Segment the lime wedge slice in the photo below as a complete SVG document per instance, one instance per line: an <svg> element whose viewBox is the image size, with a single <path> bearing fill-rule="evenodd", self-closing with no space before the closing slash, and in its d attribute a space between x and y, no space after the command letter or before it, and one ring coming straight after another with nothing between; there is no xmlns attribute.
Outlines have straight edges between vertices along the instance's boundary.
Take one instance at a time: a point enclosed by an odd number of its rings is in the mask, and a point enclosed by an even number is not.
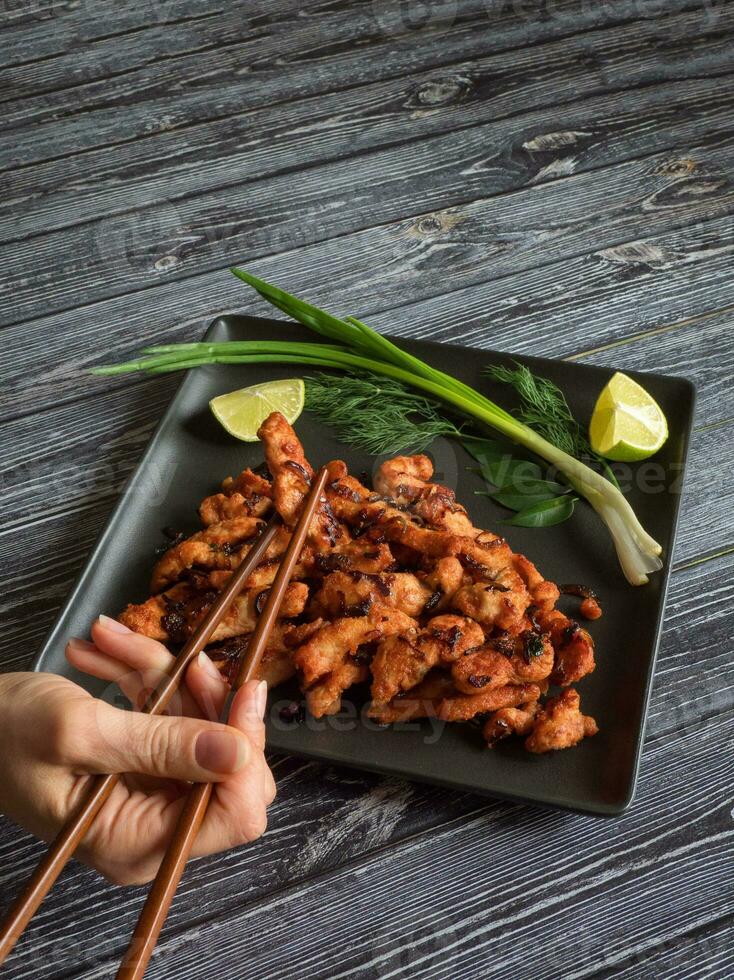
<svg viewBox="0 0 734 980"><path fill-rule="evenodd" d="M278 410L291 425L297 420L303 410L305 398L305 386L302 379L285 379L255 385L218 396L211 400L209 404L213 414L229 434L243 441L250 442L257 441L257 431L263 421L273 412Z"/></svg>
<svg viewBox="0 0 734 980"><path fill-rule="evenodd" d="M593 451L610 460L631 462L646 459L659 450L668 438L668 428L666 419L659 405L643 387L623 373L616 372L598 397L592 416L589 429L590 441Z"/></svg>

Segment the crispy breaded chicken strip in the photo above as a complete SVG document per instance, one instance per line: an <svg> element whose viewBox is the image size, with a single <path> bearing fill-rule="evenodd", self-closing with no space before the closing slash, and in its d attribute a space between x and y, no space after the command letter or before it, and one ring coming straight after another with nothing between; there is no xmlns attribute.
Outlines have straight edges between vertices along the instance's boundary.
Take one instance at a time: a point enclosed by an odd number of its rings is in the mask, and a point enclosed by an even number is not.
<svg viewBox="0 0 734 980"><path fill-rule="evenodd" d="M522 628L523 616L528 603L527 594L489 583L472 583L461 587L454 595L451 602L452 606L458 611L482 624L485 629L489 630L495 627L508 631L516 631Z"/></svg>
<svg viewBox="0 0 734 980"><path fill-rule="evenodd" d="M386 636L415 629L416 621L393 608L381 605L372 607L366 616L339 618L327 623L294 652L294 662L301 672L307 689L325 675L333 672L345 662L348 657L353 656L362 645L380 640Z"/></svg>
<svg viewBox="0 0 734 980"><path fill-rule="evenodd" d="M537 700L541 692L539 687L534 684L521 684L489 689L473 695L460 695L443 699L438 706L438 717L445 721L468 721L477 715L507 707L513 707Z"/></svg>
<svg viewBox="0 0 734 980"><path fill-rule="evenodd" d="M412 617L421 615L431 594L415 575L408 573L393 573L387 572L372 574L354 571L337 571L327 575L314 598L314 608L320 610L327 617L335 618L347 615L365 615L373 604L380 603L392 606Z"/></svg>
<svg viewBox="0 0 734 980"><path fill-rule="evenodd" d="M247 499L250 506L256 506L264 498L272 502L273 490L270 480L247 467L236 477L226 477L222 484L222 491L228 495L238 493Z"/></svg>
<svg viewBox="0 0 734 980"><path fill-rule="evenodd" d="M442 485L429 482L433 472L433 464L426 455L399 456L382 463L375 476L375 487L378 492L391 498L399 504L410 506L412 510L430 525L456 534L474 537L480 532L475 529L464 508L457 503L454 491Z"/></svg>
<svg viewBox="0 0 734 980"><path fill-rule="evenodd" d="M387 703L372 702L368 711L369 717L383 724L405 722L413 719L437 716L438 705L455 690L450 676L446 671L434 669L404 696L398 697Z"/></svg>
<svg viewBox="0 0 734 980"><path fill-rule="evenodd" d="M262 517L268 513L272 507L272 488L270 482L249 469L245 469L237 478L228 477L223 483L221 492L205 498L199 508L199 514L203 524L207 526L237 517L244 516Z"/></svg>
<svg viewBox="0 0 734 980"><path fill-rule="evenodd" d="M314 472L304 453L302 445L291 426L282 414L273 411L265 420L260 427L257 434L263 445L267 465L273 477L273 496L276 509L287 526L292 527L297 521L304 500L308 493Z"/></svg>
<svg viewBox="0 0 734 980"><path fill-rule="evenodd" d="M428 588L431 594L426 611L442 610L448 606L455 594L461 586L464 578L464 571L460 562L456 557L448 556L437 561L429 571L418 575Z"/></svg>
<svg viewBox="0 0 734 980"><path fill-rule="evenodd" d="M580 710L580 697L575 689L567 689L558 696L547 700L539 712L534 722L532 732L525 741L525 748L532 753L540 753L574 746L584 738L595 735L598 731L598 726L592 717L583 715Z"/></svg>
<svg viewBox="0 0 734 980"><path fill-rule="evenodd" d="M364 682L368 679L369 673L368 667L351 661L346 661L306 691L306 704L312 715L317 718L338 713L341 709L343 692L355 684Z"/></svg>
<svg viewBox="0 0 734 980"><path fill-rule="evenodd" d="M188 638L207 612L217 595L216 589L202 592L195 589L188 583L179 583L164 593L152 597L142 604L131 604L118 616L118 620L133 631L163 642L181 643ZM230 637L252 632L268 590L250 589L237 595L211 637L213 642ZM302 614L308 598L308 585L300 582L291 582L287 587L281 612L282 617L293 617Z"/></svg>
<svg viewBox="0 0 734 980"><path fill-rule="evenodd" d="M565 687L581 679L595 669L594 645L590 634L577 623L558 610L554 609L547 612L543 611L539 612L536 618L538 623L543 630L548 632L555 652L554 668L550 678L551 683Z"/></svg>
<svg viewBox="0 0 734 980"><path fill-rule="evenodd" d="M492 748L505 738L514 734L523 736L529 734L532 729L534 720L540 707L538 700L521 707L502 708L493 713L483 726L482 733L488 747Z"/></svg>
<svg viewBox="0 0 734 980"><path fill-rule="evenodd" d="M292 654L285 641L289 625L278 622L274 627L269 636L267 645L255 674L256 679L266 681L271 688L283 683L295 674L295 668L292 662ZM246 651L251 635L247 634L230 638L207 648L207 654L225 679L231 683L234 679L235 671L241 655Z"/></svg>
<svg viewBox="0 0 734 980"><path fill-rule="evenodd" d="M449 663L462 657L466 652L484 641L482 628L470 620L451 615L433 617L421 631L412 631L389 637L381 641L371 664L373 679L371 691L373 702L386 704L399 694L415 687L431 669L441 662Z"/></svg>
<svg viewBox="0 0 734 980"><path fill-rule="evenodd" d="M377 574L395 566L395 559L389 546L384 543L376 544L366 539L341 541L337 546L325 553L311 553L310 558L303 557L304 566L310 561L314 573L323 575L336 571L345 571L369 574Z"/></svg>
<svg viewBox="0 0 734 980"><path fill-rule="evenodd" d="M530 632L516 637L508 635L492 640L458 660L451 669L455 685L460 692L471 694L510 684L519 684L542 681L549 677L554 665L554 650L548 638Z"/></svg>
<svg viewBox="0 0 734 980"><path fill-rule="evenodd" d="M179 580L186 571L194 566L201 568L232 570L240 564L242 550L256 535L263 522L256 517L244 516L221 522L194 534L184 541L168 549L154 566L151 583L151 591L158 592Z"/></svg>
<svg viewBox="0 0 734 980"><path fill-rule="evenodd" d="M292 427L280 413L274 412L267 417L258 430L258 436L263 443L267 465L273 476L273 493L275 506L287 527L291 528L296 524L304 501L309 491L314 472L306 457L301 443ZM328 552L348 537L332 509L328 498L324 493L311 525L308 538L309 546L316 552ZM330 472L336 476L347 471L345 464L337 460L329 464Z"/></svg>
<svg viewBox="0 0 734 980"><path fill-rule="evenodd" d="M545 580L534 564L524 555L515 553L513 557L513 566L524 582L529 593L532 604L540 610L547 611L552 610L559 597L560 593L557 585L551 581Z"/></svg>
<svg viewBox="0 0 734 980"><path fill-rule="evenodd" d="M530 603L530 597L524 582L514 566L515 555L504 540L499 538L483 543L464 538L458 540L456 553L467 573L474 581L461 587L454 595L452 603L457 610L477 620L487 629L495 627L516 633L522 628L524 614Z"/></svg>

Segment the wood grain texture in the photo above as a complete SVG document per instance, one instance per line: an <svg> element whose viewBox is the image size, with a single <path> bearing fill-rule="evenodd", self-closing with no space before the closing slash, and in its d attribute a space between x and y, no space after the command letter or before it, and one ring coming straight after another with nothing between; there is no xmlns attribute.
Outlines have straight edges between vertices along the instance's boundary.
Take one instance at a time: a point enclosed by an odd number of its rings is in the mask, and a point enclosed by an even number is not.
<svg viewBox="0 0 734 980"><path fill-rule="evenodd" d="M639 795L628 815L611 822L536 810L284 757L271 759L280 790L265 838L248 848L194 863L185 875L151 977L353 978L670 980L725 977L732 972L731 753L734 689L731 616L734 525L730 472L734 424L733 162L734 5L703 0L556 0L536 6L501 0L254 0L246 5L207 0L9 0L0 6L0 338L0 609L0 670L22 670L38 647L179 380L175 377L91 379L87 367L128 356L148 342L193 339L221 312L271 312L222 269L235 262L341 313L352 312L390 333L691 377L698 387L698 407L681 526L649 719ZM141 905L142 889L119 891L77 865L63 878L5 970L12 980L111 976ZM0 903L6 903L41 852L39 845L0 818Z"/></svg>
<svg viewBox="0 0 734 980"><path fill-rule="evenodd" d="M227 186L240 188L267 175L272 176L421 137L489 122L617 90L731 71L734 61L728 35L731 17L727 7L710 25L701 24L700 11L687 12L663 23L648 19L636 25L634 46L627 26L599 29L565 41L552 40L525 50L493 54L343 91L258 108L214 122L147 136L127 144L7 172L2 179L7 191L0 203L0 236L18 237L130 210L131 192L149 205ZM547 141L533 152L543 169L563 173L563 167L552 159ZM580 131L573 142L566 138L566 158L577 154L597 133ZM270 137L266 142L256 135L265 127ZM602 106L593 124L594 130L605 113Z"/></svg>

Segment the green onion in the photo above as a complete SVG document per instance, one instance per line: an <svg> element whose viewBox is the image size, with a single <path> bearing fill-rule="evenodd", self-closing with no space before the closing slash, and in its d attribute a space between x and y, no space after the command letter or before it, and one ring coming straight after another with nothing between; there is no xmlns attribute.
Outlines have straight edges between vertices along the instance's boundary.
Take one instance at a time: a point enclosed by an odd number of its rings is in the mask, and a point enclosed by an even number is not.
<svg viewBox="0 0 734 980"><path fill-rule="evenodd" d="M624 573L630 583L637 585L648 582L648 574L662 567L660 546L643 528L630 505L620 491L601 475L579 460L559 448L476 390L404 351L354 317L338 318L242 270L232 269L234 274L252 287L272 305L334 343L319 344L255 341L168 345L149 348L145 357L120 365L93 369L96 374L114 374L140 370L161 373L209 364L294 363L326 367L355 372L371 372L389 377L422 391L450 405L463 415L506 436L556 467L576 492L591 504L608 528ZM573 502L568 497L558 508L566 512Z"/></svg>

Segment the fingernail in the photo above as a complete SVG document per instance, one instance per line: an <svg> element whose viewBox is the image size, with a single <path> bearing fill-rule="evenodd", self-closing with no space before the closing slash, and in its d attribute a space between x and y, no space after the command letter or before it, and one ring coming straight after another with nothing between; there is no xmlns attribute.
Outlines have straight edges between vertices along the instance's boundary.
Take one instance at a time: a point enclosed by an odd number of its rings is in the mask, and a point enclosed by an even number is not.
<svg viewBox="0 0 734 980"><path fill-rule="evenodd" d="M132 632L129 628L115 619L102 614L98 618L99 624L108 630L119 633L128 633Z"/></svg>
<svg viewBox="0 0 734 980"><path fill-rule="evenodd" d="M261 720L264 719L267 703L268 690L266 681L262 680L258 684L256 691L256 705L258 714Z"/></svg>
<svg viewBox="0 0 734 980"><path fill-rule="evenodd" d="M97 649L96 645L92 642L78 637L72 637L67 642L67 646L82 651L96 651Z"/></svg>
<svg viewBox="0 0 734 980"><path fill-rule="evenodd" d="M198 656L198 665L208 676L220 680L222 679L219 671L213 662L206 653L200 652Z"/></svg>
<svg viewBox="0 0 734 980"><path fill-rule="evenodd" d="M195 755L197 763L204 769L218 773L233 773L239 770L247 761L248 749L246 740L230 733L221 731L203 732L198 736L195 746Z"/></svg>

